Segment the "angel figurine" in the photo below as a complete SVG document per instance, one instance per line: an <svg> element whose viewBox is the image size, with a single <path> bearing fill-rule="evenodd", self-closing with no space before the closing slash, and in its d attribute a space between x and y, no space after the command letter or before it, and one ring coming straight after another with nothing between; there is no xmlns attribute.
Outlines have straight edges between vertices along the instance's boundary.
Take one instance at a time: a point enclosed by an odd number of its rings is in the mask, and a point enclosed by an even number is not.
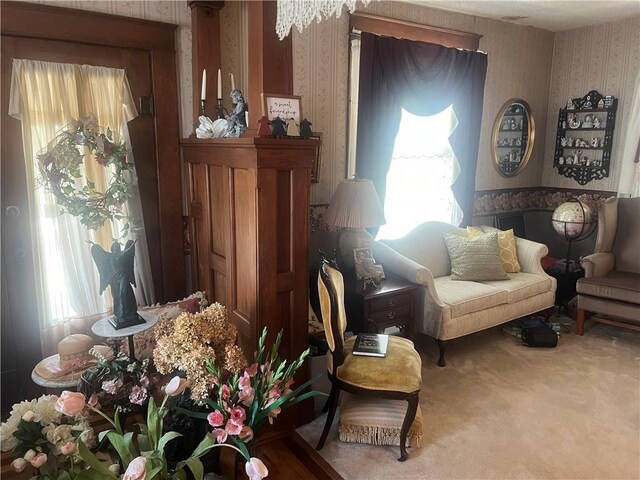
<svg viewBox="0 0 640 480"><path fill-rule="evenodd" d="M105 251L102 247L92 242L91 254L98 269L100 280L100 295L104 292L107 286L110 286L113 299L113 316L108 319L111 324L116 330L144 323L144 319L138 315L136 298L131 285L136 286L134 271L135 241L128 240L123 251L120 243L114 242L111 247L110 253Z"/></svg>

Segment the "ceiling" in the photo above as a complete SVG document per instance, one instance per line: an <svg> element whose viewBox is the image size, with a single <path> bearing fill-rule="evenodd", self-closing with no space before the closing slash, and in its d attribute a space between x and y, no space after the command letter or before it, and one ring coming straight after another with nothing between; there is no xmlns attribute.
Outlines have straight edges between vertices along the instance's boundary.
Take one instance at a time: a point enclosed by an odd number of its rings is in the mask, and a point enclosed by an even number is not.
<svg viewBox="0 0 640 480"><path fill-rule="evenodd" d="M517 24L531 26L555 32L568 30L622 19L640 15L640 0L520 0L405 0L409 3L476 16L485 17Z"/></svg>

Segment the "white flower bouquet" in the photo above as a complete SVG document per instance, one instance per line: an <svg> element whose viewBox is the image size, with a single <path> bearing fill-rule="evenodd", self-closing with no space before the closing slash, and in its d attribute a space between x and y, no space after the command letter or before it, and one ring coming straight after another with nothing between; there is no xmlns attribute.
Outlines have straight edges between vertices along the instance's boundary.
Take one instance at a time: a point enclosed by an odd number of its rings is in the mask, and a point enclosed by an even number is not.
<svg viewBox="0 0 640 480"><path fill-rule="evenodd" d="M11 467L17 472L22 472L28 468L34 471L33 478L38 480L57 479L73 479L80 472L82 460L79 455L77 446L79 440L91 447L95 445L95 435L87 419L80 413L71 417L64 415L55 408L59 397L54 395L44 395L40 398L15 404L7 421L0 426L0 450L5 451L12 451L14 459Z"/></svg>

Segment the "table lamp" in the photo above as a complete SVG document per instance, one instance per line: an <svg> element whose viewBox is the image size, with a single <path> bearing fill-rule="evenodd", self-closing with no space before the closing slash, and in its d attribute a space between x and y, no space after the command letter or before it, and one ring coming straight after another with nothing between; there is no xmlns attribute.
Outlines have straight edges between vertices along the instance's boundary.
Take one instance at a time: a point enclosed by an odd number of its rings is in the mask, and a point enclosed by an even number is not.
<svg viewBox="0 0 640 480"><path fill-rule="evenodd" d="M353 269L355 264L353 252L355 248L371 247L374 239L364 228L378 227L386 223L382 207L373 183L369 180L354 177L343 181L339 184L322 219L329 225L343 228L338 235L338 246L341 266L348 269Z"/></svg>

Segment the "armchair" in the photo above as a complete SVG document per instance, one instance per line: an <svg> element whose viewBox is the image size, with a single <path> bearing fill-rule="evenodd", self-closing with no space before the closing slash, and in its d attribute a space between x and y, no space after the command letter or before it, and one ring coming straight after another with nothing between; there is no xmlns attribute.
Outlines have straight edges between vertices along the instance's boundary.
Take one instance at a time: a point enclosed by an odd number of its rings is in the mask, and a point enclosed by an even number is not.
<svg viewBox="0 0 640 480"><path fill-rule="evenodd" d="M576 334L583 335L585 320L589 314L591 320L628 328L640 331L640 198L610 198L600 205L598 212L599 220L595 252L581 259L581 265L585 271L585 277L578 280L576 288L578 295L578 306L576 326Z"/></svg>

